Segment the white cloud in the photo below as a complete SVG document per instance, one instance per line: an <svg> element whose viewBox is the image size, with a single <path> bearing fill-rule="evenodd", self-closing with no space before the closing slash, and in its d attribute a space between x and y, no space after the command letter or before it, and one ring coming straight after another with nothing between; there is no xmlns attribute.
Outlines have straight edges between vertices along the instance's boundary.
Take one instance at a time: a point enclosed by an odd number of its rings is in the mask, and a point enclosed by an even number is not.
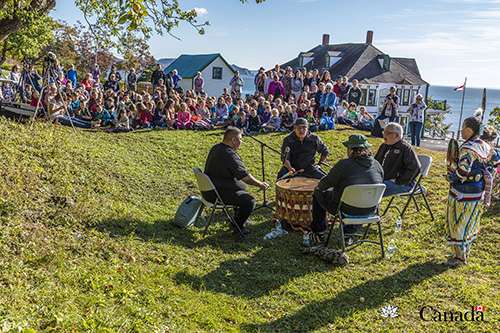
<svg viewBox="0 0 500 333"><path fill-rule="evenodd" d="M195 7L194 9L198 16L203 16L208 14L208 10L206 8L200 7Z"/></svg>
<svg viewBox="0 0 500 333"><path fill-rule="evenodd" d="M467 76L471 86L481 86L500 87L500 80L498 76L498 69L500 65L500 40L497 35L500 30L500 8L497 4L500 0L488 1L489 5L478 7L474 10L467 11L462 8L450 10L449 15L456 16L452 22L443 21L431 23L427 22L409 27L418 32L407 39L381 39L375 41L375 45L392 56L414 57L418 62L423 78L434 84L449 84L462 81L464 76ZM475 0L471 0L467 3L475 3Z"/></svg>

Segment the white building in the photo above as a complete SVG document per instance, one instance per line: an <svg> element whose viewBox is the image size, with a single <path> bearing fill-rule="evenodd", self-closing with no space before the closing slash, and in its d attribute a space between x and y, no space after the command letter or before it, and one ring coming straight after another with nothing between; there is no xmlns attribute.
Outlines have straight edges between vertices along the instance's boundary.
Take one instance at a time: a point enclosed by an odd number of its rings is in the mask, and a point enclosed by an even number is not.
<svg viewBox="0 0 500 333"><path fill-rule="evenodd" d="M204 54L200 55L181 55L167 67L164 70L165 73L169 73L175 69L182 78L179 86L184 90L194 89L194 78L198 72L201 72L204 79L204 91L211 96L220 96L225 88L229 88L229 82L236 72L220 54Z"/></svg>
<svg viewBox="0 0 500 333"><path fill-rule="evenodd" d="M364 105L370 113L377 114L380 110L391 85L396 87L400 102L400 112L405 112L418 93L424 95L424 101L427 96L429 85L421 76L415 58L398 58L392 57L373 46L373 32L368 30L365 43L354 43L330 44L330 34L323 35L322 44L306 52L302 52L294 59L282 65L282 69L290 66L295 69L301 68L324 70L329 70L334 81L337 76L347 76L349 80L358 79L364 95L359 105Z"/></svg>

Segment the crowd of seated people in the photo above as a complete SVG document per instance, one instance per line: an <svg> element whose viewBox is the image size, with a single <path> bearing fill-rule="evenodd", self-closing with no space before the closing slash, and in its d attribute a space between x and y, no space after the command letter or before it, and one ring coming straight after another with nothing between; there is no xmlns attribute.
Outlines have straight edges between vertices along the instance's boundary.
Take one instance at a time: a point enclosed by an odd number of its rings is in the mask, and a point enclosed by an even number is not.
<svg viewBox="0 0 500 333"><path fill-rule="evenodd" d="M20 75L17 65L11 70L11 77L20 85L4 83L0 99L7 101L15 98L16 91L20 92L17 98L41 109L41 113L54 122L86 128L105 128L111 131L127 131L146 128L204 130L220 127L235 126L248 134L290 131L296 119L302 117L308 120L311 131L332 130L338 124L345 124L361 130L372 131L375 120L360 103L363 94L356 79L350 83L347 77L339 77L333 82L330 72L305 69L294 71L290 67L282 69L277 65L273 70L266 72L262 67L254 78L255 91L253 95L242 96L243 80L237 72L219 96L208 96L204 91L204 80L201 73L196 74L194 89L184 91L180 86L181 79L176 70L165 74L159 65L152 73L150 89L138 90L138 75L134 69L129 70L124 79L115 66L104 76L97 65L80 78L72 64L66 72L59 66L59 71L42 92L41 76L34 71Z"/></svg>

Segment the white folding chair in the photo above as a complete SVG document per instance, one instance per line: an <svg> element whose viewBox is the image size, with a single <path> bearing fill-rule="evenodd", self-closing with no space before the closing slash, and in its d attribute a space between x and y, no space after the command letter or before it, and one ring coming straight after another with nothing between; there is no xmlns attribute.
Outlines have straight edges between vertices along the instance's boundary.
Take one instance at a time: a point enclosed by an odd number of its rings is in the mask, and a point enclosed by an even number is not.
<svg viewBox="0 0 500 333"><path fill-rule="evenodd" d="M429 173L432 162L432 157L427 155L417 155L421 165L420 171L414 186L409 192L396 194L392 196L389 202L382 215L383 217L390 208L397 210L399 214L399 218L402 220L407 209L411 201L413 201L417 210L420 211L420 208L416 199L416 196L421 195L423 198L425 206L428 211L430 215L432 220L434 220L434 216L427 199L427 192L421 183L423 178L427 177ZM396 197L408 197L406 203L402 209L392 204Z"/></svg>
<svg viewBox="0 0 500 333"><path fill-rule="evenodd" d="M340 220L341 240L342 251L344 252L350 250L362 243L371 243L380 245L383 258L385 256L381 225L381 218L379 215L379 205L382 199L386 186L383 184L361 184L359 185L352 185L345 188L342 194L338 208L338 212L337 216ZM362 237L349 245L347 250L344 237L344 225L366 225L365 231ZM376 207L376 213L364 216L349 216L341 212L342 204L357 208L369 208ZM366 238L371 224L378 224L379 242L373 241ZM325 246L327 247L330 239L334 224L331 224L328 236L325 242Z"/></svg>
<svg viewBox="0 0 500 333"><path fill-rule="evenodd" d="M228 209L235 209L235 206L231 205L226 205L222 200L220 195L210 179L200 168L196 167L192 169L195 176L201 196L201 200L205 207L211 209L211 213L204 230L203 236L205 236L212 221L216 210L222 210L232 225L237 229L240 234L242 233L240 228L233 218L229 213ZM216 198L215 202L212 203L204 199L202 193L205 192L209 192L214 191Z"/></svg>

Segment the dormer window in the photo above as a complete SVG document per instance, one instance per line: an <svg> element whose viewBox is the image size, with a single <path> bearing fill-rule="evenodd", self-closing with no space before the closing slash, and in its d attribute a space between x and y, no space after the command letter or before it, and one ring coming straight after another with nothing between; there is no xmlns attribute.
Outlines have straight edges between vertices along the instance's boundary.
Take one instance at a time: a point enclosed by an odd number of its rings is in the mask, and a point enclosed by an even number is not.
<svg viewBox="0 0 500 333"><path fill-rule="evenodd" d="M338 51L328 51L326 55L326 67L330 67L334 65L336 63L341 60L340 54L342 53Z"/></svg>
<svg viewBox="0 0 500 333"><path fill-rule="evenodd" d="M299 57L300 61L300 67L303 67L312 61L313 61L314 57L314 53L310 52L306 53L301 53Z"/></svg>
<svg viewBox="0 0 500 333"><path fill-rule="evenodd" d="M385 54L384 55L380 55L378 58L378 61L382 69L386 71L390 70L390 62L391 60L389 55Z"/></svg>

